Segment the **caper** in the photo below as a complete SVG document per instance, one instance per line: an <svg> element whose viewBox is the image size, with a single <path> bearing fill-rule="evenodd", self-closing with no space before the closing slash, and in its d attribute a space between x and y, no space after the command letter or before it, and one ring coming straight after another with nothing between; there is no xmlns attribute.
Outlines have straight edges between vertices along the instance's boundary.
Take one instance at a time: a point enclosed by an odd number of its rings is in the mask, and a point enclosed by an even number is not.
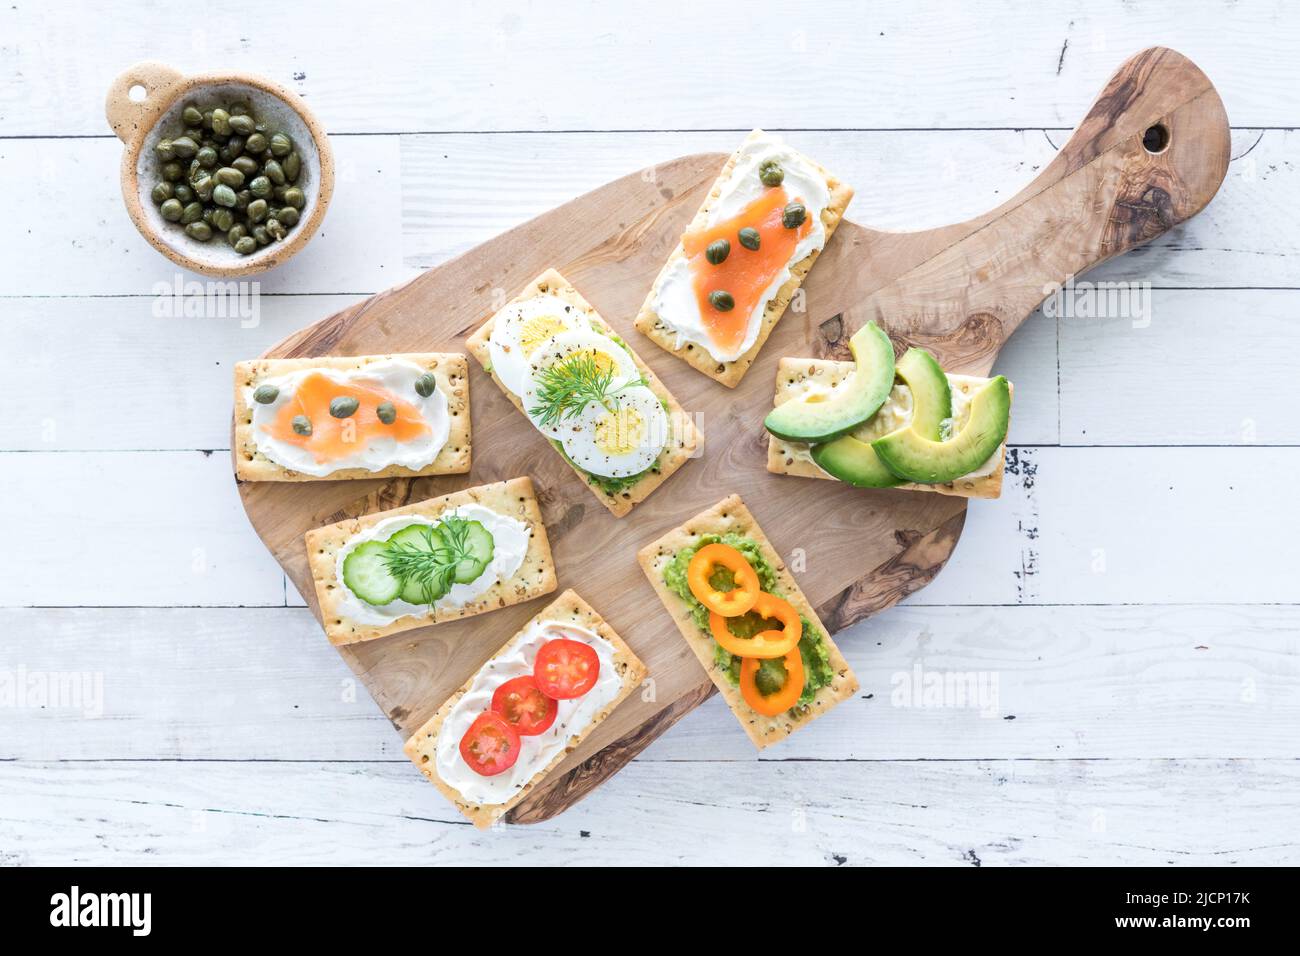
<svg viewBox="0 0 1300 956"><path fill-rule="evenodd" d="M184 209L183 205L174 197L163 202L160 207L160 212L163 218L170 222L176 222L180 220Z"/></svg>
<svg viewBox="0 0 1300 956"><path fill-rule="evenodd" d="M257 223L263 220L267 217L268 205L264 199L258 198L250 201L246 210L247 218L252 222Z"/></svg>
<svg viewBox="0 0 1300 956"><path fill-rule="evenodd" d="M273 184L282 186L286 184L287 178L282 166L276 159L269 159L263 165L263 173Z"/></svg>
<svg viewBox="0 0 1300 956"><path fill-rule="evenodd" d="M236 193L229 185L223 184L217 184L212 192L212 199L219 205L230 208L236 206Z"/></svg>
<svg viewBox="0 0 1300 956"><path fill-rule="evenodd" d="M415 382L415 390L419 396L427 398L432 395L437 385L436 378L432 372L425 372Z"/></svg>
<svg viewBox="0 0 1300 956"><path fill-rule="evenodd" d="M709 300L714 309L720 312L724 312L731 311L735 305L734 297L729 293L723 290L715 290L709 294Z"/></svg>
<svg viewBox="0 0 1300 956"><path fill-rule="evenodd" d="M791 229L798 228L805 221L807 213L803 204L796 202L791 202L784 207L782 218L782 223L785 228Z"/></svg>
<svg viewBox="0 0 1300 956"><path fill-rule="evenodd" d="M171 145L176 157L180 159L189 159L194 157L198 150L198 145L190 136L182 136L172 141Z"/></svg>
<svg viewBox="0 0 1300 956"><path fill-rule="evenodd" d="M202 203L195 201L184 206L180 222L186 225L194 223L202 220L204 212L204 208Z"/></svg>
<svg viewBox="0 0 1300 956"><path fill-rule="evenodd" d="M285 207L278 210L275 218L287 227L291 227L295 225L299 222L300 216L299 211L291 207Z"/></svg>
<svg viewBox="0 0 1300 956"><path fill-rule="evenodd" d="M214 190L217 184L215 180L204 171L203 175L195 179L191 180L191 185L196 196L200 201L207 202L212 198Z"/></svg>
<svg viewBox="0 0 1300 956"><path fill-rule="evenodd" d="M253 253L257 248L257 243L252 237L244 236L234 243L233 247L236 252L241 255L248 255Z"/></svg>
<svg viewBox="0 0 1300 956"><path fill-rule="evenodd" d="M253 157L246 155L241 155L233 160L229 165L242 173L247 179L257 175L260 168L258 163Z"/></svg>
<svg viewBox="0 0 1300 956"><path fill-rule="evenodd" d="M297 415L292 420L292 427L294 432L300 435L309 436L312 434L312 426L310 421L306 415Z"/></svg>
<svg viewBox="0 0 1300 956"><path fill-rule="evenodd" d="M760 248L761 236L757 229L750 227L746 227L739 230L738 235L738 239L741 245L746 248L755 251Z"/></svg>
<svg viewBox="0 0 1300 956"><path fill-rule="evenodd" d="M203 146L199 150L195 157L200 166L207 168L211 168L217 165L218 159L218 154L217 150L210 146Z"/></svg>
<svg viewBox="0 0 1300 956"><path fill-rule="evenodd" d="M780 163L775 160L766 160L760 164L758 171L759 177L764 185L771 187L779 186L783 182L784 176L784 171Z"/></svg>
<svg viewBox="0 0 1300 956"><path fill-rule="evenodd" d="M218 150L219 159L228 165L236 158L243 154L244 141L242 137L232 136Z"/></svg>
<svg viewBox="0 0 1300 956"><path fill-rule="evenodd" d="M251 132L246 137L244 148L247 153L256 154L260 154L268 150L269 142L266 136L260 132Z"/></svg>
<svg viewBox="0 0 1300 956"><path fill-rule="evenodd" d="M295 151L284 158L282 165L285 176L290 183L296 183L301 170L301 156Z"/></svg>
<svg viewBox="0 0 1300 956"><path fill-rule="evenodd" d="M229 112L225 109L218 107L212 111L212 128L215 133L226 135L231 134L230 117Z"/></svg>
<svg viewBox="0 0 1300 956"><path fill-rule="evenodd" d="M730 251L730 242L724 238L713 241L706 248L706 257L709 263L715 265L719 265L725 261L729 255Z"/></svg>
<svg viewBox="0 0 1300 956"><path fill-rule="evenodd" d="M279 390L277 386L270 384L262 384L257 387L253 394L254 401L260 404L271 404L278 398Z"/></svg>
<svg viewBox="0 0 1300 956"><path fill-rule="evenodd" d="M283 202L287 205L299 210L301 210L305 204L305 196L302 190L296 187L290 187L285 192L283 198Z"/></svg>
<svg viewBox="0 0 1300 956"><path fill-rule="evenodd" d="M272 191L272 185L269 179L265 175L260 175L253 178L249 183L249 187L250 191L256 198L263 199L270 195Z"/></svg>
<svg viewBox="0 0 1300 956"><path fill-rule="evenodd" d="M180 162L172 161L164 164L161 169L164 180L173 182L181 180L184 175L184 168Z"/></svg>
<svg viewBox="0 0 1300 956"><path fill-rule="evenodd" d="M350 396L338 396L330 400L329 411L332 417L340 419L344 419L352 416L358 410L359 402L357 398Z"/></svg>
<svg viewBox="0 0 1300 956"><path fill-rule="evenodd" d="M196 194L191 186L183 182L174 185L174 196L180 201L185 204L194 201Z"/></svg>
<svg viewBox="0 0 1300 956"><path fill-rule="evenodd" d="M242 189L236 192L236 199L235 208L241 212L246 210L253 198L251 192L246 189Z"/></svg>
<svg viewBox="0 0 1300 956"><path fill-rule="evenodd" d="M229 209L221 207L210 210L211 214L211 224L217 229L224 233L229 231L234 226L234 213Z"/></svg>
<svg viewBox="0 0 1300 956"><path fill-rule="evenodd" d="M192 222L186 225L185 230L186 234L197 241L206 242L212 238L213 233L211 227L200 219L199 221Z"/></svg>
<svg viewBox="0 0 1300 956"><path fill-rule="evenodd" d="M280 241L284 239L287 234L287 230L277 218L268 218L265 224L266 229L273 239Z"/></svg>
<svg viewBox="0 0 1300 956"><path fill-rule="evenodd" d="M155 204L161 204L167 200L173 198L175 192L175 188L172 183L164 181L156 184L151 191L151 198Z"/></svg>
<svg viewBox="0 0 1300 956"><path fill-rule="evenodd" d="M157 143L154 148L157 156L164 161L170 161L176 157L174 146L171 140L164 138Z"/></svg>
<svg viewBox="0 0 1300 956"><path fill-rule="evenodd" d="M215 209L221 207L213 207L209 206L204 208L201 218L203 222L212 225L213 223L213 216Z"/></svg>
<svg viewBox="0 0 1300 956"><path fill-rule="evenodd" d="M227 166L217 169L214 175L218 183L225 185L237 190L243 186L245 179L244 174L234 167Z"/></svg>
<svg viewBox="0 0 1300 956"><path fill-rule="evenodd" d="M386 425L390 425L395 422L397 415L395 407L391 402L385 401L378 406L376 412L378 418L380 422Z"/></svg>
<svg viewBox="0 0 1300 956"><path fill-rule="evenodd" d="M255 122L252 118L245 113L230 115L227 122L232 132L245 137L254 132Z"/></svg>
<svg viewBox="0 0 1300 956"><path fill-rule="evenodd" d="M236 223L227 230L227 240L231 246L235 246L240 239L247 237L248 233L246 226L241 223Z"/></svg>
<svg viewBox="0 0 1300 956"><path fill-rule="evenodd" d="M286 134L277 132L270 137L269 148L274 156L278 158L285 158L292 150L292 141Z"/></svg>
<svg viewBox="0 0 1300 956"><path fill-rule="evenodd" d="M202 124L204 129L211 131L213 127L214 110L210 109L202 111Z"/></svg>
<svg viewBox="0 0 1300 956"><path fill-rule="evenodd" d="M270 234L263 225L257 225L251 230L251 234L258 246L264 246L269 245L272 240Z"/></svg>
<svg viewBox="0 0 1300 956"><path fill-rule="evenodd" d="M193 105L187 105L184 109L182 115L182 121L188 127L201 127L203 123L203 113Z"/></svg>
<svg viewBox="0 0 1300 956"><path fill-rule="evenodd" d="M249 115L250 109L249 105L242 101L235 101L227 107L228 111L232 116L241 115Z"/></svg>

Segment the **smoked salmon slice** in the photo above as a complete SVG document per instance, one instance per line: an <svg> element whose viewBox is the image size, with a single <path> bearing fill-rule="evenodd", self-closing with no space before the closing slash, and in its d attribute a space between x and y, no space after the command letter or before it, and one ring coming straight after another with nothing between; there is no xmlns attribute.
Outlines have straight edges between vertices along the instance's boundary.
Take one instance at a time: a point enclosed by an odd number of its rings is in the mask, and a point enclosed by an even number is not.
<svg viewBox="0 0 1300 956"><path fill-rule="evenodd" d="M278 410L273 422L262 427L264 431L277 440L307 449L318 463L338 460L357 453L378 437L390 437L401 443L421 437L430 431L418 407L397 397L383 387L355 382L343 384L319 372L312 372L305 376L293 394ZM347 419L334 418L329 411L330 402L337 397L354 397L359 403L358 410ZM377 407L384 402L391 402L396 410L396 420L387 426L378 419ZM301 435L293 430L293 419L300 414L306 416L312 425L311 435Z"/></svg>

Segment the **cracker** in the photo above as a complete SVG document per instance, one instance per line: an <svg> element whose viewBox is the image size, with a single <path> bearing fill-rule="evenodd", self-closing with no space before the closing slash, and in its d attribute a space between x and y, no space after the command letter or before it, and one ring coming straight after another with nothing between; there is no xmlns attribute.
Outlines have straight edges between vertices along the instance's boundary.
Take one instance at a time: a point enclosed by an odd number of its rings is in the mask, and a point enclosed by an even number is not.
<svg viewBox="0 0 1300 956"><path fill-rule="evenodd" d="M235 420L234 453L236 478L243 481L302 481L421 476L468 473L471 465L471 432L468 367L464 353L398 353L387 355L285 359L259 359L237 363L235 370ZM447 400L450 428L447 442L429 465L417 470L394 464L377 471L360 468L342 469L321 477L299 473L273 462L258 450L254 439L249 395L263 380L311 368L351 371L388 359L404 359L432 371Z"/></svg>
<svg viewBox="0 0 1300 956"><path fill-rule="evenodd" d="M684 638L754 744L761 749L784 738L857 692L860 684L785 564L739 496L733 494L640 550L638 562ZM695 625L687 603L669 589L663 578L663 570L680 549L693 545L705 534L724 534L732 531L756 542L764 556L775 570L781 595L820 630L825 639L834 676L830 684L820 689L801 715L792 718L788 711L773 718L757 714L744 701L740 691L714 662L715 639Z"/></svg>
<svg viewBox="0 0 1300 956"><path fill-rule="evenodd" d="M797 397L806 383L812 382L832 388L854 371L854 362L806 358L782 357L778 367L774 407ZM903 483L890 489L930 492L968 498L994 499L1000 496L1005 471L1006 447L1005 441L1000 448L998 466L991 474L974 478L959 478L952 482L939 484ZM772 473L838 481L819 467L807 455L808 445L786 441L768 434L767 470ZM950 384L972 391L982 387L990 379L963 375L949 374Z"/></svg>
<svg viewBox="0 0 1300 956"><path fill-rule="evenodd" d="M635 321L635 327L657 345L727 387L736 387L751 365L820 254L817 249L791 267L791 275L765 307L758 336L752 346L733 361L720 363L703 348L687 341L678 349L676 333L661 320L653 307L656 290L671 265L686 255L680 240L651 289ZM825 177L830 190L830 201L821 216L828 244L854 194L853 189L810 158L801 157ZM751 139L762 134L763 130L753 130L726 162L686 232L706 228L708 215L737 163L743 146Z"/></svg>
<svg viewBox="0 0 1300 956"><path fill-rule="evenodd" d="M668 389L629 346L632 359L649 387L667 406L671 436L656 463L658 469L616 495L609 495L590 481L588 475L561 455L574 472L615 516L621 517L629 513L636 504L644 500L689 459L698 455L703 446L703 434ZM585 298L556 269L548 269L525 287L508 305L548 292L575 306L588 319L594 329L606 335L618 337L617 333ZM504 385L493 370L488 342L498 310L467 339L467 348L521 413L526 415L521 400ZM538 438L550 445L549 440L539 433Z"/></svg>
<svg viewBox="0 0 1300 956"><path fill-rule="evenodd" d="M395 509L354 518L309 531L304 538L325 633L332 644L342 645L368 641L410 629L476 615L536 598L557 589L557 577L542 516L530 478L524 477L478 486ZM339 552L353 537L383 520L408 514L433 518L450 509L476 503L527 524L531 533L524 559L514 576L497 582L476 599L459 608L434 608L432 615L404 617L385 625L367 625L348 620L342 612L345 586L338 578L336 565Z"/></svg>
<svg viewBox="0 0 1300 956"><path fill-rule="evenodd" d="M512 650L532 625L547 620L575 624L599 635L613 645L615 666L623 678L622 688L615 699L595 715L591 722L566 745L546 766L539 769L519 790L503 803L487 805L468 801L438 774L436 758L437 739L443 722L459 701L470 689L481 668L466 681L438 710L435 715L405 742L404 751L426 777L478 828L487 828L521 801L624 700L643 682L648 669L608 623L573 590L569 589L536 615L494 655L492 660Z"/></svg>

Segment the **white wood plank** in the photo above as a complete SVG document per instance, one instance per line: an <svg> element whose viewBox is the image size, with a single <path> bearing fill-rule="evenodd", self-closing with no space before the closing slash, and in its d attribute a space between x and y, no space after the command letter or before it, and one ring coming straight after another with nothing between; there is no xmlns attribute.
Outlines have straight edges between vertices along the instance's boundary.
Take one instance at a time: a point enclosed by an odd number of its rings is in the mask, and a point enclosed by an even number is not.
<svg viewBox="0 0 1300 956"><path fill-rule="evenodd" d="M423 268L437 264L571 198L630 172L688 153L732 151L742 134L726 130L709 132L458 135L415 135L402 137L403 219L406 264ZM878 229L904 231L936 227L982 214L1026 186L1051 159L1069 134L1030 129L987 131L804 131L788 133L786 137L857 187L848 218ZM1300 226L1288 212L1300 196L1300 134L1285 130L1237 130L1228 180L1210 206L1193 220L1135 252L1102 266L1094 278L1138 281L1167 286L1271 286L1296 284L1289 258L1300 251Z"/></svg>
<svg viewBox="0 0 1300 956"><path fill-rule="evenodd" d="M0 142L0 181L26 185L6 192L6 212L14 226L1 244L7 267L0 274L0 295L154 295L156 285L209 280L181 269L152 248L135 229L127 214L117 180L122 147L115 138L75 140L10 140ZM266 274L252 278L263 292L376 292L402 281L412 274L401 263L401 214L399 138L395 137L338 137L334 142L337 166L335 196L319 234L289 262Z"/></svg>
<svg viewBox="0 0 1300 956"><path fill-rule="evenodd" d="M1190 448L1014 448L1011 473L1000 500L972 502L956 553L934 583L910 599L917 604L965 604L1180 603L1193 604L1300 603L1300 581L1294 573L1294 542L1300 534L1300 522L1286 477L1300 469L1300 448Z"/></svg>
<svg viewBox="0 0 1300 956"><path fill-rule="evenodd" d="M891 610L836 637L862 684L861 693L790 740L758 756L720 700L712 699L649 748L641 759L652 761L857 760L911 759L1296 758L1300 753L1293 729L1300 721L1300 675L1293 664L1300 649L1300 622L1294 609L1273 607L904 608ZM356 760L401 759L399 737L323 637L313 617L303 609L0 609L0 632L9 635L0 654L0 697L5 703L0 759ZM954 691L925 697L912 689L941 679ZM51 698L42 692L66 686Z"/></svg>
<svg viewBox="0 0 1300 956"><path fill-rule="evenodd" d="M1150 292L1150 316L1146 319L1073 317L1060 319L1060 404L1062 441L1068 445L1142 444L1300 445L1300 417L1295 413L1294 356L1300 348L1300 290L1216 292L1156 289Z"/></svg>
<svg viewBox="0 0 1300 956"><path fill-rule="evenodd" d="M283 573L251 529L237 496L228 453L177 452L64 454L53 452L0 454L0 486L4 491L2 518L13 542L22 544L8 553L0 579L0 606L281 605L284 600Z"/></svg>
<svg viewBox="0 0 1300 956"><path fill-rule="evenodd" d="M0 135L104 133L103 96L113 77L133 61L169 56L184 70L243 69L265 73L301 92L333 132L608 129L711 129L755 125L795 128L1071 127L1127 55L1152 44L1170 45L1195 59L1221 89L1232 122L1248 126L1294 126L1298 117L1290 66L1300 55L1300 37L1285 19L1281 0L1206 3L1177 8L1103 0L1031 4L923 4L902 0L860 5L847 0L824 0L778 16L736 16L735 5L721 0L663 0L650 11L611 3L425 5L373 2L359 21L356 6L333 0L316 4L309 22L292 6L230 0L222 12L236 28L172 31L166 54L156 40L157 12L151 7L121 10L124 28L108 30L94 3L12 4L0 20L5 42L0 67Z"/></svg>
<svg viewBox="0 0 1300 956"><path fill-rule="evenodd" d="M165 864L440 864L513 865L523 859L554 864L782 864L1081 865L1296 864L1300 859L1294 831L1295 795L1300 776L1296 761L1135 761L898 762L749 764L635 763L576 807L548 823L477 832L407 763L0 763L0 787L7 796L0 824L0 861L26 865Z"/></svg>

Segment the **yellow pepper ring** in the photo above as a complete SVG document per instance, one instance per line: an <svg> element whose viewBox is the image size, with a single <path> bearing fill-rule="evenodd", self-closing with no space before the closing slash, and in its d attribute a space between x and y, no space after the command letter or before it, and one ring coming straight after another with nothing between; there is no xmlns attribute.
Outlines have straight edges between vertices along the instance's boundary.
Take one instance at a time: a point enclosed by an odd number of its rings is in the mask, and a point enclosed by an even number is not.
<svg viewBox="0 0 1300 956"><path fill-rule="evenodd" d="M782 629L764 631L747 638L737 636L730 631L726 618L714 612L710 614L710 630L717 643L731 653L744 658L771 659L784 657L797 646L802 635L802 621L796 609L786 600L766 592L761 592L751 610L766 619L777 619L783 624Z"/></svg>
<svg viewBox="0 0 1300 956"><path fill-rule="evenodd" d="M800 651L796 647L783 657L787 674L785 682L781 689L765 697L757 686L756 677L762 662L756 658L746 658L742 659L739 684L743 699L755 711L764 716L777 716L795 706L802 694L805 682L805 675Z"/></svg>
<svg viewBox="0 0 1300 956"><path fill-rule="evenodd" d="M752 608L762 592L757 573L737 549L719 542L706 545L695 552L688 565L687 582L692 594L711 612L727 618L744 614ZM715 566L721 566L732 572L735 587L729 591L719 591L709 582Z"/></svg>

